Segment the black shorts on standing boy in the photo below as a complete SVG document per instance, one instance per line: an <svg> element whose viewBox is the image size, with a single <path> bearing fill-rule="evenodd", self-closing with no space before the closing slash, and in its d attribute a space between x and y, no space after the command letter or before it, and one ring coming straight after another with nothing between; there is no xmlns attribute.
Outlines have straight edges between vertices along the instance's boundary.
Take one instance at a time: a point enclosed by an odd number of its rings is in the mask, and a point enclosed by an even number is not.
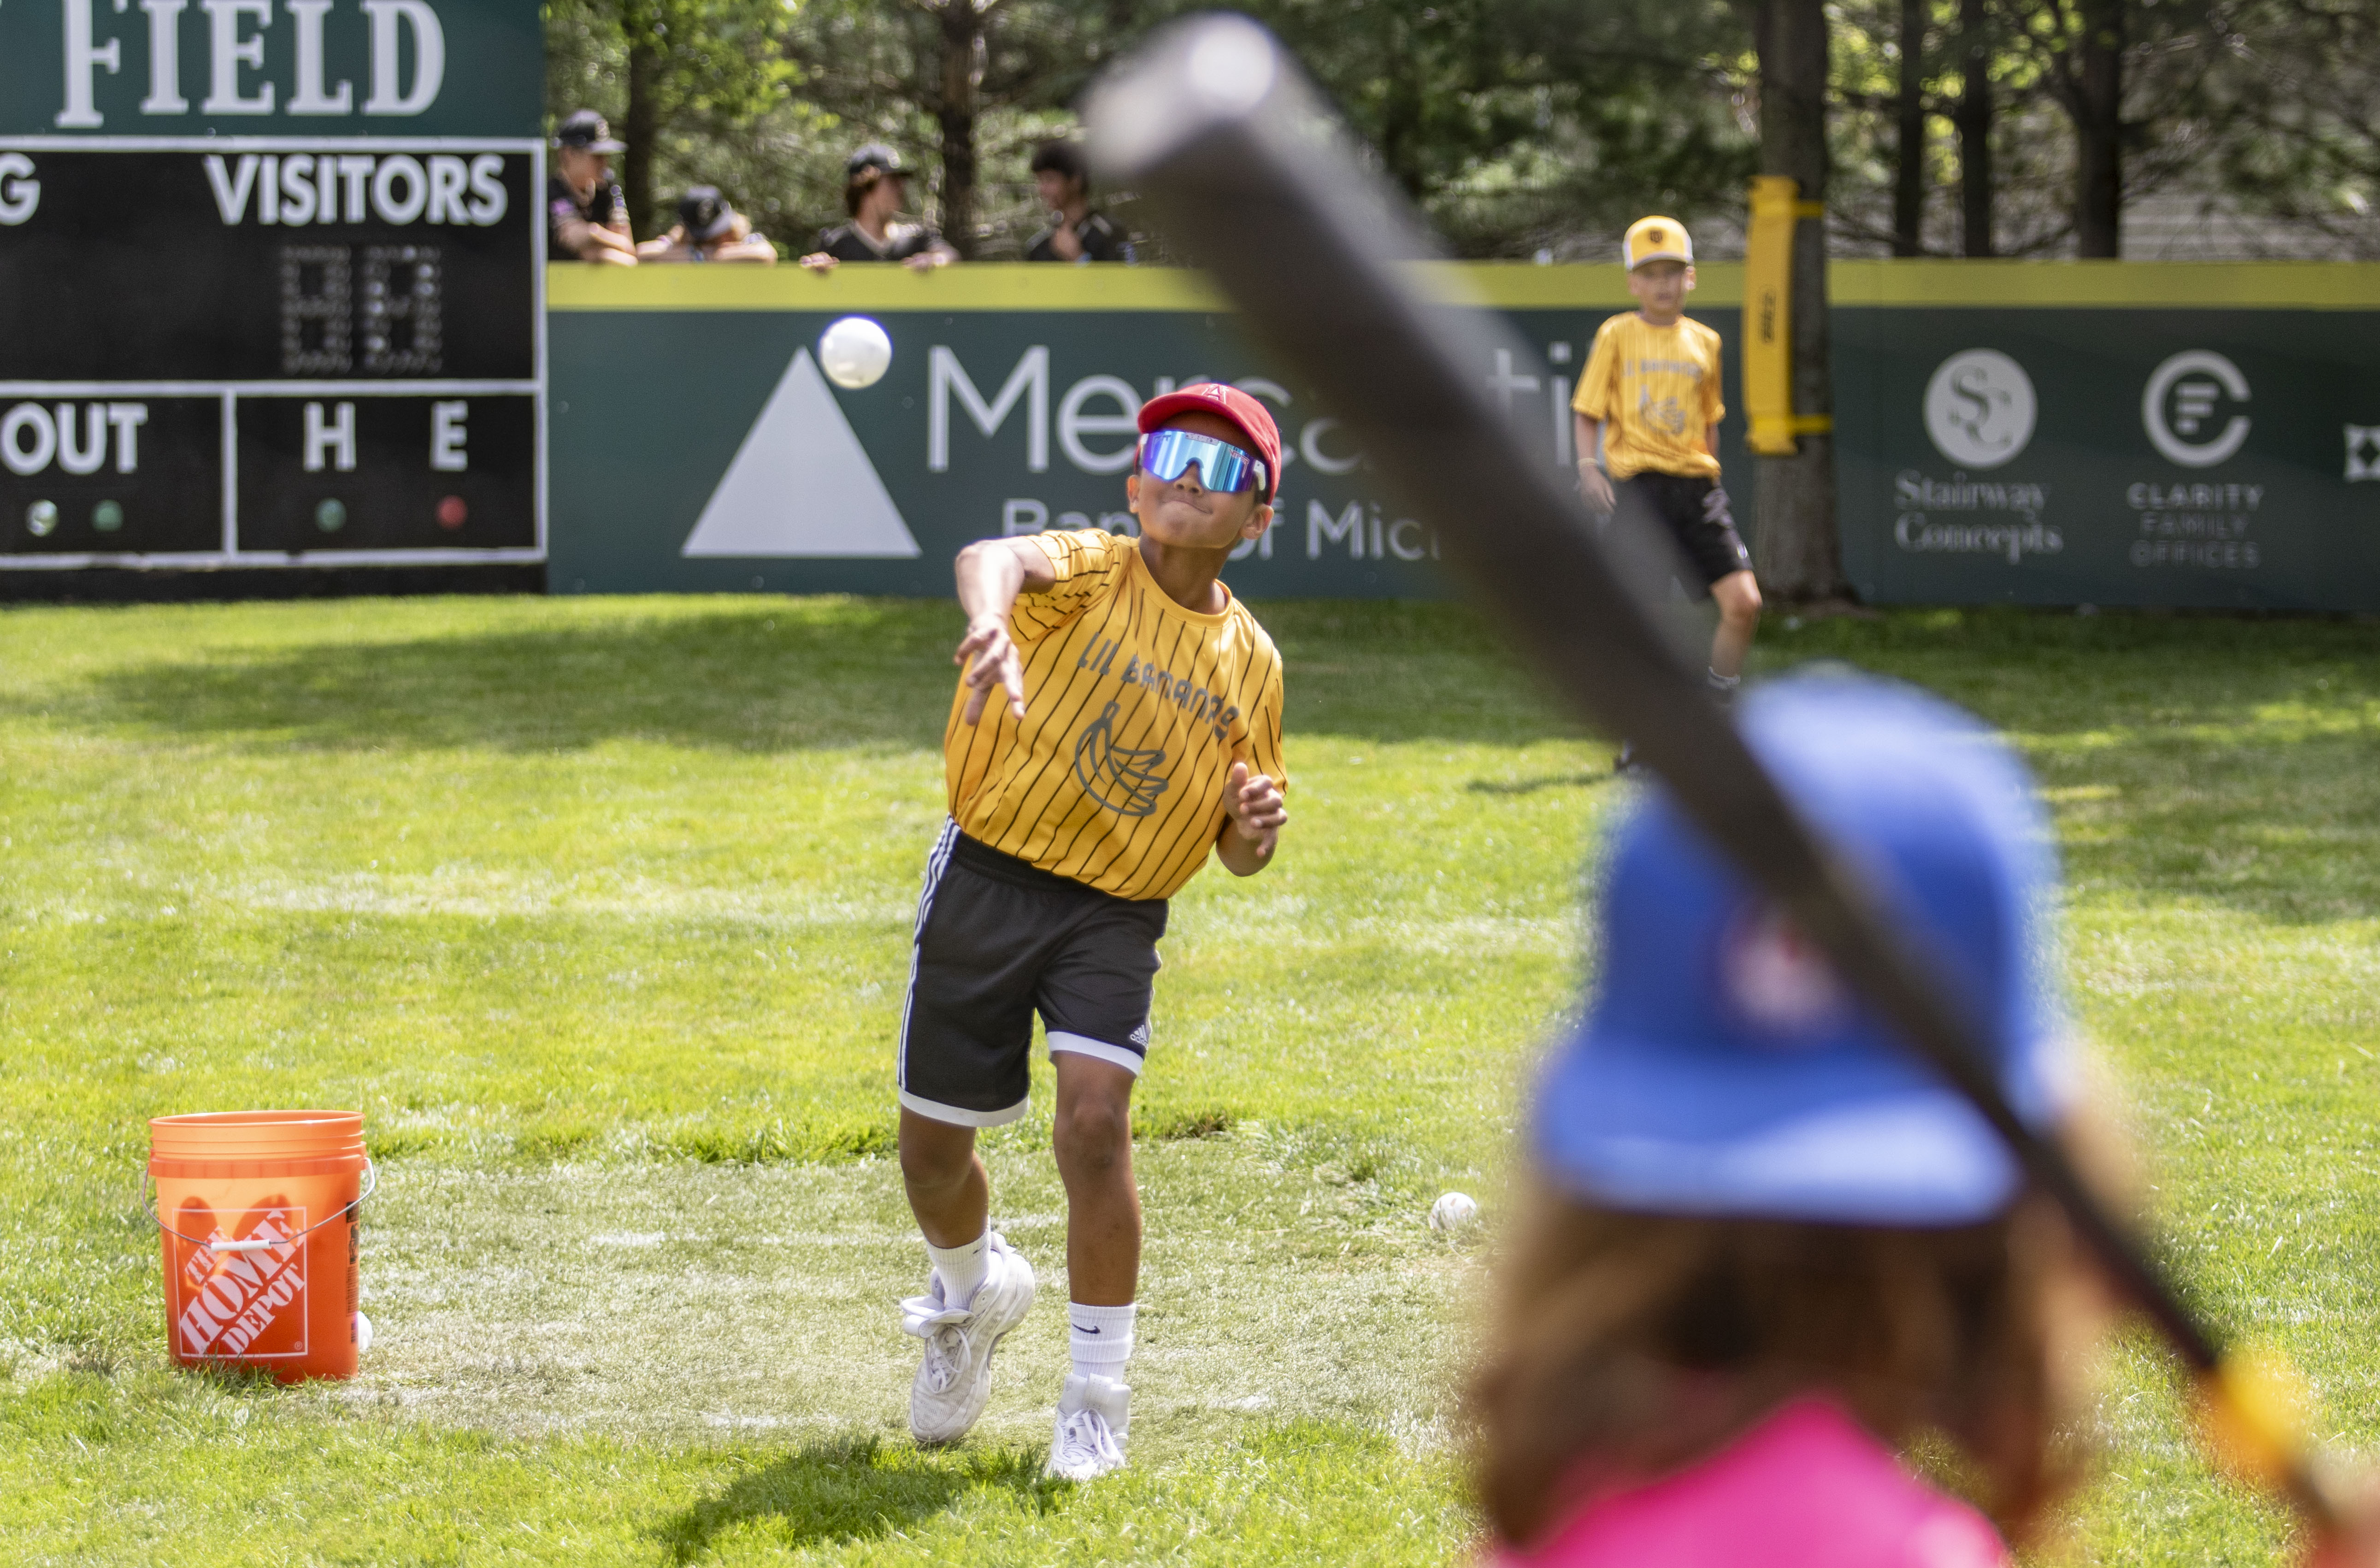
<svg viewBox="0 0 2380 1568"><path fill-rule="evenodd" d="M1752 559L1734 525L1726 491L1711 477L1645 470L1613 481L1616 503L1621 514L1657 525L1672 541L1699 577L1681 583L1697 597L1708 597L1710 586L1731 573L1753 570Z"/></svg>

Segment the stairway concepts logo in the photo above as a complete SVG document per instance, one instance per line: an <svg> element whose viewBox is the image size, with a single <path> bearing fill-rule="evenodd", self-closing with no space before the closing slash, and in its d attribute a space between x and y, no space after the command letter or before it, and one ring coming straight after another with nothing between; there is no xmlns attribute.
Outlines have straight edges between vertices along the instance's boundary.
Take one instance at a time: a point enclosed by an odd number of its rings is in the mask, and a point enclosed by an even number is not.
<svg viewBox="0 0 2380 1568"><path fill-rule="evenodd" d="M1942 360L1929 381L1922 406L1927 433L1938 452L1957 466L1947 480L1907 468L1894 476L1894 541L1899 549L1912 553L1998 555L2015 567L2029 554L2056 554L2064 550L2061 531L2043 520L2048 486L2017 480L1976 480L1968 471L1999 468L2024 452L2036 424L2037 404L2031 378L2015 359L1997 350L1973 347Z"/></svg>
<svg viewBox="0 0 2380 1568"><path fill-rule="evenodd" d="M2035 426L2037 405L2034 385L2022 365L2006 354L1984 347L1955 353L1939 365L1929 381L1922 406L1926 431L1937 450L1952 463L1967 469L1988 470L2012 460L2025 449Z"/></svg>

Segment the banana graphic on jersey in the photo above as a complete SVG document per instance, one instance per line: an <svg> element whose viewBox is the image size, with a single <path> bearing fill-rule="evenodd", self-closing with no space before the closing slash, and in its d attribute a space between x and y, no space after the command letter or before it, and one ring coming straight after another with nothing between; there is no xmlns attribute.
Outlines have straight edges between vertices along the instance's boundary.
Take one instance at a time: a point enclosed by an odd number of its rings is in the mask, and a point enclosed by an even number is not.
<svg viewBox="0 0 2380 1568"><path fill-rule="evenodd" d="M1166 760L1166 751L1157 748L1131 748L1115 746L1111 731L1120 707L1117 701L1110 700L1100 714L1083 728L1074 751L1074 766L1079 783L1089 796L1104 808L1128 817L1151 816L1170 782L1155 774Z"/></svg>

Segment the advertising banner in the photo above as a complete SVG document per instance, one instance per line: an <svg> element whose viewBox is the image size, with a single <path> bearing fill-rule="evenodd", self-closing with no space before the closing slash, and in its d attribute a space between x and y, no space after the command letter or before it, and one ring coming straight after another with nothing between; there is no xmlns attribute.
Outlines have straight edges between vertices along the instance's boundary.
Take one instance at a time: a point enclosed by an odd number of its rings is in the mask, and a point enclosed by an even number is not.
<svg viewBox="0 0 2380 1568"><path fill-rule="evenodd" d="M1267 365L1195 275L1155 269L961 266L921 276L895 268L845 268L831 275L685 267L632 273L562 266L551 272L555 530L549 583L555 592L771 590L947 594L952 553L970 539L1050 528L1124 527L1133 407L1163 388L1208 378L1233 381L1272 405L1286 439L1281 500L1273 532L1228 571L1251 596L1415 596L1444 593L1430 530L1398 513L1330 413ZM1832 270L1840 517L1847 572L1866 602L2380 610L2380 268L2318 264L2201 264L1839 261ZM1616 268L1449 266L1436 276L1507 313L1529 346L1526 359L1475 367L1537 460L1567 471L1573 461L1567 402L1598 322L1631 305ZM1719 331L1727 359L1724 479L1747 537L1757 526L1739 393L1741 267L1706 264L1689 312ZM851 313L879 320L894 342L892 370L873 387L846 391L820 373L815 345L828 323Z"/></svg>
<svg viewBox="0 0 2380 1568"><path fill-rule="evenodd" d="M557 269L554 286L569 303L553 315L555 503L559 517L549 582L556 592L774 589L940 594L950 590L951 556L970 540L1056 528L1129 528L1124 489L1139 403L1166 389L1207 379L1231 381L1271 406L1285 443L1276 524L1229 569L1230 580L1247 594L1366 597L1439 595L1436 538L1389 503L1348 434L1305 389L1281 380L1190 274L1145 268L956 267L920 278L894 269L845 269L828 278L687 268L614 279ZM1516 310L1531 352L1526 360L1479 366L1536 462L1572 469L1570 394L1604 305ZM816 343L831 322L856 312L881 322L893 342L892 369L873 387L843 390L820 372ZM616 309L666 286L677 310ZM1710 318L1731 339L1731 311Z"/></svg>
<svg viewBox="0 0 2380 1568"><path fill-rule="evenodd" d="M2022 304L1843 303L1837 310L1839 502L1848 573L1874 602L2091 604L2358 611L2380 610L2380 269L2310 267L2126 269L2105 263L2082 270L2045 268Z"/></svg>

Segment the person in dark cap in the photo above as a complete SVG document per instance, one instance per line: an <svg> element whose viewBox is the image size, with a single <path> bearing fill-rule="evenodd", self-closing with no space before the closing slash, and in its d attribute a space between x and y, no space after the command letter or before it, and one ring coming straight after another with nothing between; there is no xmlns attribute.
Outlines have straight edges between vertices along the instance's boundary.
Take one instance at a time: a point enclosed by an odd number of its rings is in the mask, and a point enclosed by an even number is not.
<svg viewBox="0 0 2380 1568"><path fill-rule="evenodd" d="M843 261L898 261L921 272L957 260L957 253L929 225L894 221L905 205L906 171L896 150L880 143L870 143L856 151L846 162L845 206L850 221L821 233L818 249L801 258L800 265L814 271L826 272Z"/></svg>
<svg viewBox="0 0 2380 1568"><path fill-rule="evenodd" d="M1089 165L1079 143L1062 140L1044 143L1036 151L1030 164L1039 200L1050 214L1048 225L1032 238L1024 256L1026 261L1082 263L1099 261L1132 261L1135 258L1129 237L1105 214L1091 208Z"/></svg>
<svg viewBox="0 0 2380 1568"><path fill-rule="evenodd" d="M698 186L687 188L678 203L679 221L666 235L638 246L638 256L645 262L741 262L772 265L779 260L774 247L767 238L754 236L748 219L735 210L714 186Z"/></svg>
<svg viewBox="0 0 2380 1568"><path fill-rule="evenodd" d="M625 150L624 143L611 137L605 119L594 111L582 109L566 116L555 130L555 167L548 181L549 257L553 260L573 259L600 263L632 265L638 261L625 199L610 170L610 157Z"/></svg>

